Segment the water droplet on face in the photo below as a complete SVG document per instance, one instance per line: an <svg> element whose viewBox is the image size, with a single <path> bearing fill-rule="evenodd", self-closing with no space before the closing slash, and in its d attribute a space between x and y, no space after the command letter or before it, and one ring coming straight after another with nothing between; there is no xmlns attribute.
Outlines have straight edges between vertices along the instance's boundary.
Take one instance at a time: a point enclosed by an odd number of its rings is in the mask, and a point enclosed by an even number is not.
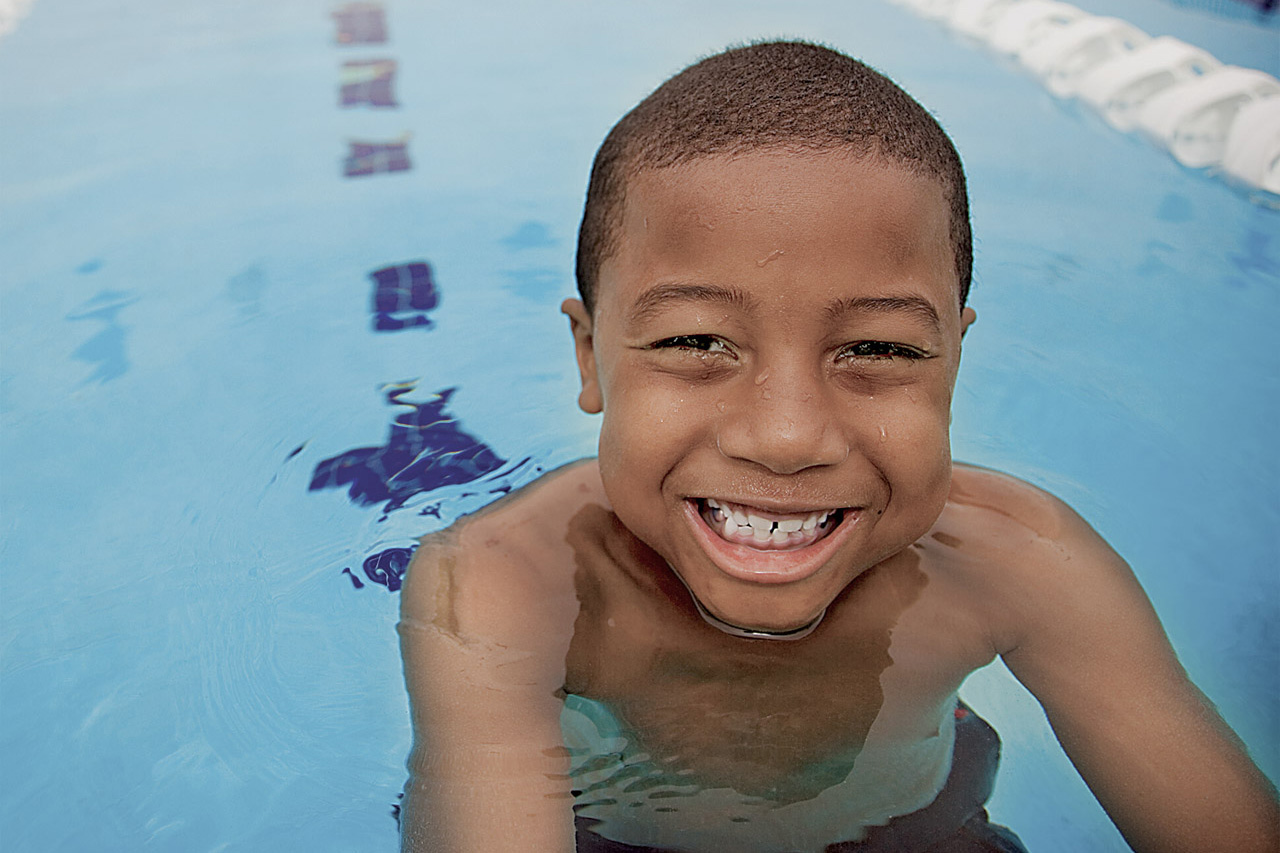
<svg viewBox="0 0 1280 853"><path fill-rule="evenodd" d="M887 441L887 431L885 426L881 425L879 428L880 438L881 442Z"/></svg>
<svg viewBox="0 0 1280 853"><path fill-rule="evenodd" d="M768 381L769 375L768 370L763 370L754 380L756 385L761 385Z"/></svg>
<svg viewBox="0 0 1280 853"><path fill-rule="evenodd" d="M726 409L726 405L725 401L721 400L716 403L716 408L719 412L723 413Z"/></svg>
<svg viewBox="0 0 1280 853"><path fill-rule="evenodd" d="M767 400L771 399L771 391L767 388L762 388L761 393L762 399Z"/></svg>

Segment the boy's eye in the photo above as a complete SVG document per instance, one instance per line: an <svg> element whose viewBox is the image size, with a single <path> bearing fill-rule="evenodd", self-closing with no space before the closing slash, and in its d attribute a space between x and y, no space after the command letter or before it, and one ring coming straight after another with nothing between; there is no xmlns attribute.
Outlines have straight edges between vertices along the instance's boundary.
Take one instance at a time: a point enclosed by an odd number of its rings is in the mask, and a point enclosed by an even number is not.
<svg viewBox="0 0 1280 853"><path fill-rule="evenodd" d="M724 341L714 336L697 334L699 335L680 335L660 340L650 345L650 349L663 349L672 348L677 349L692 350L704 353L719 353L732 354L731 350Z"/></svg>
<svg viewBox="0 0 1280 853"><path fill-rule="evenodd" d="M899 358L914 360L926 358L926 354L914 348L900 344L882 341L860 341L848 345L841 349L837 356L838 360L848 358L867 360L888 360Z"/></svg>

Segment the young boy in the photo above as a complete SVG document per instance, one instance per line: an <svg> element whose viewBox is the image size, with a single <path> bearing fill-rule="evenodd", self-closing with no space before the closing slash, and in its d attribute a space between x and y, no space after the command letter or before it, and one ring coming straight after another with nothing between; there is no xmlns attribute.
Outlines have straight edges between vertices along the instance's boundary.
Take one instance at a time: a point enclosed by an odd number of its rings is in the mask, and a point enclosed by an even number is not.
<svg viewBox="0 0 1280 853"><path fill-rule="evenodd" d="M423 541L403 589L401 633L416 736L402 821L405 850L542 853L593 851L1021 851L1016 835L985 820L999 740L956 697L964 678L999 655L1043 705L1063 747L1132 846L1138 851L1275 851L1280 833L1274 792L1203 696L1186 678L1132 572L1080 518L1054 498L1000 473L951 464L948 433L951 396L967 326L971 250L965 182L957 154L936 121L890 81L850 58L810 44L772 43L731 50L684 70L621 120L602 145L593 169L578 249L579 300L566 301L582 383L580 407L603 416L598 459L572 465Z"/></svg>

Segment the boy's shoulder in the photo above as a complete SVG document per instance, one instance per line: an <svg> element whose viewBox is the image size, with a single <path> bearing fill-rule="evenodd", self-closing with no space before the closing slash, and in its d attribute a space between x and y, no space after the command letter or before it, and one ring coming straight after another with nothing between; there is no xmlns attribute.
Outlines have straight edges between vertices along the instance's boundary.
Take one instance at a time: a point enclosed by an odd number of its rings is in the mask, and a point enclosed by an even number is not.
<svg viewBox="0 0 1280 853"><path fill-rule="evenodd" d="M953 469L952 481L946 509L940 521L945 522L950 516L961 515L971 521L981 521L984 526L999 528L1002 532L1011 533L1017 531L1040 539L1053 540L1078 533L1081 526L1087 526L1075 511L1065 502L1048 492L1015 476L992 469L957 462Z"/></svg>
<svg viewBox="0 0 1280 853"><path fill-rule="evenodd" d="M1012 574L1025 573L1033 577L1066 563L1081 560L1111 562L1118 559L1103 538L1067 503L1039 487L1006 473L967 464L956 464L946 507L930 532L932 538L982 560L984 565L1009 580Z"/></svg>
<svg viewBox="0 0 1280 853"><path fill-rule="evenodd" d="M509 636L529 620L556 615L550 612L575 607L573 554L565 538L572 519L587 506L608 506L594 458L561 467L475 513L461 518L449 527L423 537L404 580L401 615L449 625L452 633L498 637Z"/></svg>
<svg viewBox="0 0 1280 853"><path fill-rule="evenodd" d="M1038 487L1005 473L969 465L956 465L947 506L926 539L946 574L965 590L975 609L985 613L997 651L1002 653L1023 643L1028 631L1039 631L1066 608L1093 609L1118 594L1129 594L1137 589L1131 570L1102 537L1065 502Z"/></svg>

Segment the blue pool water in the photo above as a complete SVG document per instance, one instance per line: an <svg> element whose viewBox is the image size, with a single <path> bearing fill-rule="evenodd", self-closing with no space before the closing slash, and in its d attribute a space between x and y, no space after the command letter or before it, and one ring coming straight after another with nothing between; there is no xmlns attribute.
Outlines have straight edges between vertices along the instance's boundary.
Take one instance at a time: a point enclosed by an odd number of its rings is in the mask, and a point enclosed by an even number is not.
<svg viewBox="0 0 1280 853"><path fill-rule="evenodd" d="M1280 215L1048 95L1013 66L881 2L706 2L388 3L385 44L359 44L369 22L345 21L355 43L339 43L333 3L36 0L26 21L0 41L0 685L0 847L16 851L391 850L410 734L395 634L398 578L415 538L593 448L595 421L577 413L567 330L555 308L572 289L572 245L589 161L605 131L638 98L693 58L750 37L789 35L824 40L888 71L939 114L969 164L978 242L973 327L955 403L956 458L1011 470L1075 504L1135 566L1186 665L1274 780L1280 773L1280 497L1275 425L1280 414ZM991 810L1039 853L1125 849L1053 741L1035 704L998 665L973 677L963 695L1002 731L1006 758ZM1228 61L1278 72L1277 29L1148 0L1093 0L1079 5L1198 43Z"/></svg>

